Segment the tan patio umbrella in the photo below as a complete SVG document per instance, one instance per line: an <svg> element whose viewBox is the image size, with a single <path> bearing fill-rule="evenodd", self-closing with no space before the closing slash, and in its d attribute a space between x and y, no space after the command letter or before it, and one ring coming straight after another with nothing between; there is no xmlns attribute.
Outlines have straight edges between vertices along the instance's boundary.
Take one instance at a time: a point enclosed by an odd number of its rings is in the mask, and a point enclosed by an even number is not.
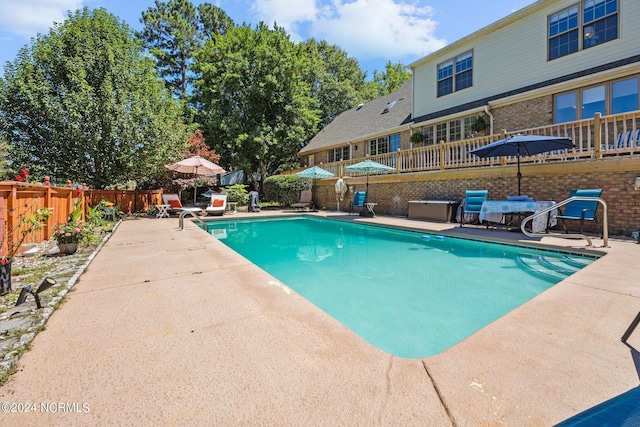
<svg viewBox="0 0 640 427"><path fill-rule="evenodd" d="M199 176L222 174L227 173L223 168L216 164L199 156L194 156L172 164L164 165L169 169L181 173ZM197 188L194 184L194 203L196 202Z"/></svg>

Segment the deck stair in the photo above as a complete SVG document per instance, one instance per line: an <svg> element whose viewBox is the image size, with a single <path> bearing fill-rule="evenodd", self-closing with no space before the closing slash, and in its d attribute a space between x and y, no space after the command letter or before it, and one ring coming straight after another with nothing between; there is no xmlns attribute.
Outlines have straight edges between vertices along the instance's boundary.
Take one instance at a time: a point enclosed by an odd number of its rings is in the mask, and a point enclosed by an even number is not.
<svg viewBox="0 0 640 427"><path fill-rule="evenodd" d="M539 256L527 255L519 255L517 259L518 264L527 272L540 278L556 283L571 275L589 264L593 260L589 258L566 255L559 257L549 256L543 255Z"/></svg>

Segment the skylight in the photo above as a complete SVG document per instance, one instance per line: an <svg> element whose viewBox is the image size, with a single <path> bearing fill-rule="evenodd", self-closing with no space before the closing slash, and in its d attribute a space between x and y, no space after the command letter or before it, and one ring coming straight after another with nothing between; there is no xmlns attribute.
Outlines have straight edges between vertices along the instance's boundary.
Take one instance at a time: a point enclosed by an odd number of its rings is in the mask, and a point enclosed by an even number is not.
<svg viewBox="0 0 640 427"><path fill-rule="evenodd" d="M383 114L388 113L398 101L402 100L405 98L400 98L400 99L389 102L386 106L382 113Z"/></svg>

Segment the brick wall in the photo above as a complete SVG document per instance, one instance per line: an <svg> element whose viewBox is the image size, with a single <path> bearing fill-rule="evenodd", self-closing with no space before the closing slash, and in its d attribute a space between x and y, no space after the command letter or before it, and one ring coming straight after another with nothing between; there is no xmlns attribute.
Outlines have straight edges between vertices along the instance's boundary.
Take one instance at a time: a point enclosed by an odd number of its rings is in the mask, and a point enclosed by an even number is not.
<svg viewBox="0 0 640 427"><path fill-rule="evenodd" d="M557 202L566 199L572 188L603 188L602 197L608 205L608 217L609 235L625 234L640 229L640 191L634 191L634 181L640 174L640 158L574 162L564 162L523 166L522 172L521 193L530 195L537 200L553 200ZM462 200L466 189L489 189L489 199L498 200L517 194L517 181L515 168L511 166L500 166L456 171L430 172L410 174L375 176L369 177L369 200L377 203L376 212L385 215L406 216L408 211L408 201L429 199L444 200ZM334 189L335 179L318 181L314 197L322 207L332 211L337 208ZM341 210L347 211L354 191L363 191L365 187L365 178L347 178L349 190L341 204ZM568 229L577 230L578 221L568 221ZM596 232L595 225L587 221L586 232ZM597 216L602 226L603 208L599 205Z"/></svg>
<svg viewBox="0 0 640 427"><path fill-rule="evenodd" d="M507 106L495 108L491 110L494 117L494 133L498 133L502 129L510 130L521 129L529 129L537 127L546 126L554 123L553 118L553 97L551 95L515 103Z"/></svg>

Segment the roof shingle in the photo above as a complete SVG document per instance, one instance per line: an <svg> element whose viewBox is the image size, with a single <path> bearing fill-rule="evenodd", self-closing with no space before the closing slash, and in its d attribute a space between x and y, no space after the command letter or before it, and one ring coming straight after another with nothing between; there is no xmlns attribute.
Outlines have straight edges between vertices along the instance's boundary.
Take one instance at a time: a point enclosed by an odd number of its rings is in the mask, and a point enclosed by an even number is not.
<svg viewBox="0 0 640 427"><path fill-rule="evenodd" d="M327 149L333 146L343 145L350 141L359 141L365 136L393 129L399 126L411 123L412 99L412 79L406 82L396 91L374 100L368 102L363 105L344 111L312 138L308 144L300 150L299 155L303 155ZM388 111L384 112L388 106ZM389 104L395 101L393 105Z"/></svg>

